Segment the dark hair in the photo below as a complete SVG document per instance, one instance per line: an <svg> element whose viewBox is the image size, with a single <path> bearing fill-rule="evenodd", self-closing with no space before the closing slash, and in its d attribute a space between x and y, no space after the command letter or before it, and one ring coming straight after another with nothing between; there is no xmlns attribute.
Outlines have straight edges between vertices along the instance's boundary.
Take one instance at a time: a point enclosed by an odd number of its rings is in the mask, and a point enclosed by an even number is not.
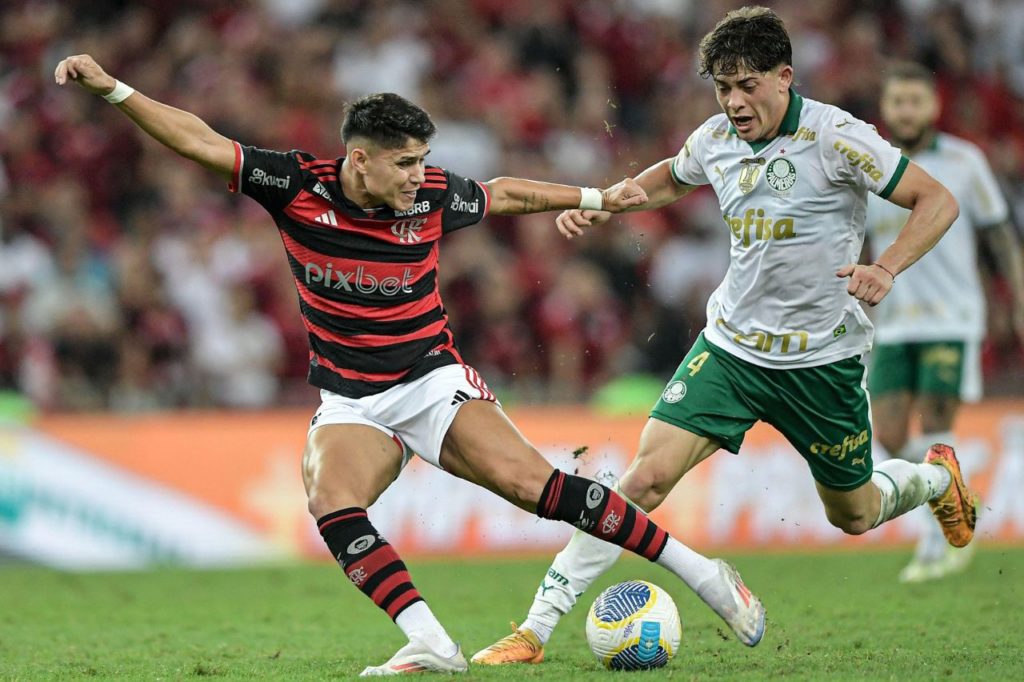
<svg viewBox="0 0 1024 682"><path fill-rule="evenodd" d="M425 143L436 133L436 127L425 110L395 93L378 93L365 96L352 103L346 104L344 118L341 127L341 139L346 145L352 138L362 137L385 149L393 149L405 146L410 138Z"/></svg>
<svg viewBox="0 0 1024 682"><path fill-rule="evenodd" d="M890 64L884 71L882 83L883 88L893 81L902 81L907 80L924 82L932 91L936 88L935 75L923 65L913 62L901 61L897 61Z"/></svg>
<svg viewBox="0 0 1024 682"><path fill-rule="evenodd" d="M733 75L743 66L755 73L768 72L781 64L792 65L792 49L789 36L780 17L770 9L758 6L748 6L729 12L701 41L699 47L699 75L705 79L717 73Z"/></svg>

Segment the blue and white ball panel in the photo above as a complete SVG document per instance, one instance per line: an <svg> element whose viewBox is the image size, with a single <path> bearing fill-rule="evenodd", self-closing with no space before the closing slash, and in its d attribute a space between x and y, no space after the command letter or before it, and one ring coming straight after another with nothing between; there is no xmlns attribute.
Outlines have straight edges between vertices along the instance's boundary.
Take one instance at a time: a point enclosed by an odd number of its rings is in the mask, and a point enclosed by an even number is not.
<svg viewBox="0 0 1024 682"><path fill-rule="evenodd" d="M645 613L651 609L656 601L656 594L648 583L641 581L627 581L611 587L604 591L593 604L592 617L598 627L621 627L627 622Z"/></svg>
<svg viewBox="0 0 1024 682"><path fill-rule="evenodd" d="M661 637L661 627L659 623L654 621L643 621L640 625L640 632L639 637L627 641L621 650L611 656L605 665L614 670L641 670L664 667L672 655L669 645Z"/></svg>

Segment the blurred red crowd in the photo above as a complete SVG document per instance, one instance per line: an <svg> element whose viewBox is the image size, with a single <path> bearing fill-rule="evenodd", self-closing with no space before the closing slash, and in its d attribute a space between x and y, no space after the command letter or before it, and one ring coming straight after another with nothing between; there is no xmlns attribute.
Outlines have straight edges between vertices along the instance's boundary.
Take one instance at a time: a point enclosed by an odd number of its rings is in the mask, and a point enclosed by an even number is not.
<svg viewBox="0 0 1024 682"><path fill-rule="evenodd" d="M287 266L272 222L253 201L230 194L217 178L140 135L129 121L101 99L53 83L52 69L67 54L90 53L112 74L152 97L195 113L223 134L247 144L342 157L338 128L343 103L371 91L397 91L427 108L439 127L429 161L482 181L503 174L602 187L675 153L690 132L717 110L711 85L696 76L696 45L734 2L677 2L666 0L439 0L420 2L334 0L12 1L0 8L0 388L26 395L41 408L143 410L188 406L250 407L316 402L316 392L305 384L306 342ZM728 237L713 196L704 190L660 212L632 214L569 244L556 234L552 215L494 219L449 237L441 251L443 293L464 354L507 401L583 401L612 377L641 372L667 378L704 322L704 303L728 265ZM890 58L921 60L939 76L944 104L942 127L983 146L1018 216L1024 207L1024 4L1009 2L795 2L768 2L784 17L792 35L798 91L875 121L879 78ZM985 362L991 391L1020 391L1021 354L1007 325L1005 283L989 278L993 301Z"/></svg>

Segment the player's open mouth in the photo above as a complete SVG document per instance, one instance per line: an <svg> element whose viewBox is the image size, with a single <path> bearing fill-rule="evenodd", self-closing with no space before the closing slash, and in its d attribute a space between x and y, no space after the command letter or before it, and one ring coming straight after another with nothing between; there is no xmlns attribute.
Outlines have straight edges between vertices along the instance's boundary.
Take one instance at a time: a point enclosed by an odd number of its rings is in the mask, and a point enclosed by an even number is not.
<svg viewBox="0 0 1024 682"><path fill-rule="evenodd" d="M734 126L738 132L747 132L752 128L753 118L752 116L734 116L732 120Z"/></svg>
<svg viewBox="0 0 1024 682"><path fill-rule="evenodd" d="M405 191L401 192L402 196L403 196L413 201L415 200L417 194L417 190L413 190L411 191Z"/></svg>

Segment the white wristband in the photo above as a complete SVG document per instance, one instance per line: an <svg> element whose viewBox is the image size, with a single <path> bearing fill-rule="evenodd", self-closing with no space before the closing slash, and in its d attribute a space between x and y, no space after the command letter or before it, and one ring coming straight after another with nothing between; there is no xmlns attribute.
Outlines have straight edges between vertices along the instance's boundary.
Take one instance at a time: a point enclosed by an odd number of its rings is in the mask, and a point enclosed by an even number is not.
<svg viewBox="0 0 1024 682"><path fill-rule="evenodd" d="M120 103L136 91L130 86L118 80L115 80L115 86L111 92L101 96L108 102L114 104Z"/></svg>
<svg viewBox="0 0 1024 682"><path fill-rule="evenodd" d="M581 190L581 200L579 205L579 209L584 210L602 210L603 206L603 196L601 190L591 187L583 187Z"/></svg>

